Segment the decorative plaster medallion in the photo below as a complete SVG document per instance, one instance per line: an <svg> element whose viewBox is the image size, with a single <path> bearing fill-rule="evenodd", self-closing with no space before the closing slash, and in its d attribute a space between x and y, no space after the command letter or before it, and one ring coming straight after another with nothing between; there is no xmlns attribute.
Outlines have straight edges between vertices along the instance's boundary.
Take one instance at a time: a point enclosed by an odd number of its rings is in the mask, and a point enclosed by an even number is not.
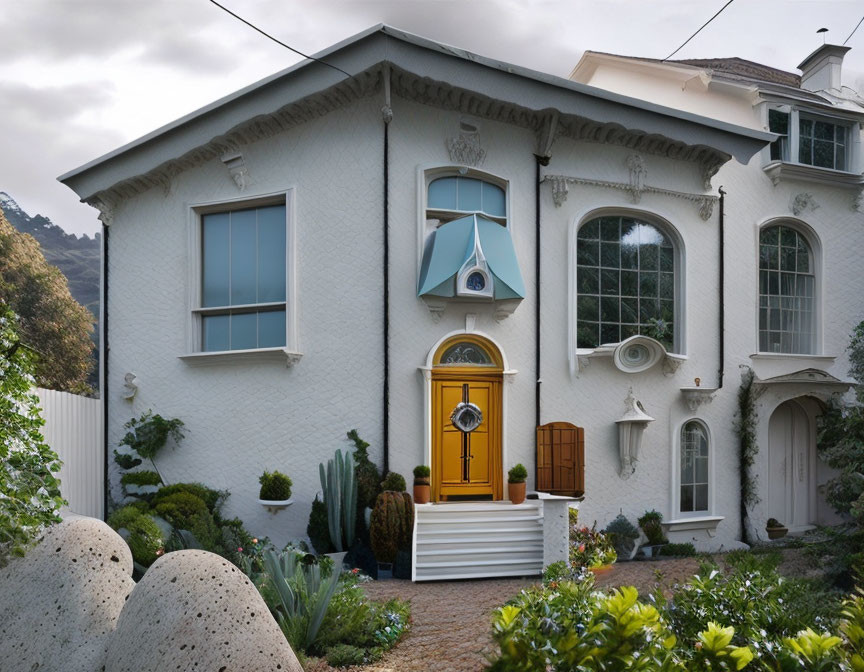
<svg viewBox="0 0 864 672"><path fill-rule="evenodd" d="M124 389L122 395L127 401L132 401L137 393L139 385L139 380L135 374L131 372L124 375Z"/></svg>
<svg viewBox="0 0 864 672"><path fill-rule="evenodd" d="M552 193L553 201L556 207L561 207L567 199L569 191L569 186L566 179L559 176L548 178L551 182L552 186Z"/></svg>
<svg viewBox="0 0 864 672"><path fill-rule="evenodd" d="M796 195L792 201L791 208L793 214L797 216L808 210L813 211L820 207L811 193L802 192Z"/></svg>
<svg viewBox="0 0 864 672"><path fill-rule="evenodd" d="M452 425L463 432L468 433L472 432L478 428L483 422L483 415L481 409L475 404L468 402L460 402L454 409L450 417Z"/></svg>
<svg viewBox="0 0 864 672"><path fill-rule="evenodd" d="M485 162L486 151L481 147L478 128L472 124L462 121L459 126L459 137L451 138L446 141L451 162L458 165L478 167Z"/></svg>

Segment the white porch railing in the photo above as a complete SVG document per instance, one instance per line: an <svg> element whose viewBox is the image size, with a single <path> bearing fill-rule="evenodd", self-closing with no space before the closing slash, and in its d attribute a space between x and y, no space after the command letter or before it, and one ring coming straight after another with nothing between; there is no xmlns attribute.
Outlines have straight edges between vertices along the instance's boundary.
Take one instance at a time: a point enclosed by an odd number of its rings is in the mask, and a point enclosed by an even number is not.
<svg viewBox="0 0 864 672"><path fill-rule="evenodd" d="M69 508L76 513L100 519L104 518L104 469L102 405L101 400L40 388L35 388L42 408L42 414L45 424L41 430L46 442L58 455L64 463L59 474L62 495L69 503Z"/></svg>

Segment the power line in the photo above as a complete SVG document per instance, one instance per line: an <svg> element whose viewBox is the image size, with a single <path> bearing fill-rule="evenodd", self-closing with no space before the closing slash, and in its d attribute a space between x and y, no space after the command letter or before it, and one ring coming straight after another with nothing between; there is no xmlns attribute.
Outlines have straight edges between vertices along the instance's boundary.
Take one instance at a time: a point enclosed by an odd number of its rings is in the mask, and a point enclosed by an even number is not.
<svg viewBox="0 0 864 672"><path fill-rule="evenodd" d="M845 46L846 44L852 37L864 21L864 16L862 16L862 18L858 23L850 34L846 39L843 44Z"/></svg>
<svg viewBox="0 0 864 672"><path fill-rule="evenodd" d="M338 67L328 63L322 60L306 54L288 45L267 33L214 0L209 0L210 2L240 21L276 43L305 58L319 63L338 71L346 76L350 78L350 74Z"/></svg>
<svg viewBox="0 0 864 672"><path fill-rule="evenodd" d="M707 21L683 43L667 57L661 60L665 61L668 60L685 46L700 32L718 16L735 0L728 0L729 1Z"/></svg>

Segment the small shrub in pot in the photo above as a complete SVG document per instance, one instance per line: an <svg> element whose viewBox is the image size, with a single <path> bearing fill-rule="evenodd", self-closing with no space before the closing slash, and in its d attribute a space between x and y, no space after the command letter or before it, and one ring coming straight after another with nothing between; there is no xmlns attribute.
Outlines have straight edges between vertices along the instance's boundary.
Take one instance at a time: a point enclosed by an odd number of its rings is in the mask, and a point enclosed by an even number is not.
<svg viewBox="0 0 864 672"><path fill-rule="evenodd" d="M278 471L270 472L265 471L259 479L260 486L259 499L266 501L284 501L290 499L291 495L292 480L286 475Z"/></svg>
<svg viewBox="0 0 864 672"><path fill-rule="evenodd" d="M606 527L604 531L610 538L619 559L630 559L635 551L636 541L639 537L639 530L621 513Z"/></svg>
<svg viewBox="0 0 864 672"><path fill-rule="evenodd" d="M511 468L508 473L508 492L511 503L516 504L520 504L525 500L526 486L525 482L528 476L527 469L520 463Z"/></svg>
<svg viewBox="0 0 864 672"><path fill-rule="evenodd" d="M430 500L430 468L426 465L418 465L414 470L414 483L413 487L414 493L414 499L417 504L427 504Z"/></svg>

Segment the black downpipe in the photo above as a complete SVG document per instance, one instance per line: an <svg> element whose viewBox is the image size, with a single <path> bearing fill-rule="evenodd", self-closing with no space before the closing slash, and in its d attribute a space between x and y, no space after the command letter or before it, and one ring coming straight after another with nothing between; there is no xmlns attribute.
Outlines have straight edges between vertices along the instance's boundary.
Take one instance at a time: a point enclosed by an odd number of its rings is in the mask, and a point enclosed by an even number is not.
<svg viewBox="0 0 864 672"><path fill-rule="evenodd" d="M718 327L719 331L719 353L718 390L723 388L725 364L725 270L724 266L725 238L725 216L724 209L726 193L720 185L719 190L719 244L718 257L719 279L718 296L719 306L718 317L719 323Z"/></svg>
<svg viewBox="0 0 864 672"><path fill-rule="evenodd" d="M389 230L389 124L386 119L384 123L383 198L383 300L383 358L384 368L383 391L383 428L382 432L383 446L383 473L387 474L389 470L389 381L390 376L389 365L390 346L389 337Z"/></svg>
<svg viewBox="0 0 864 672"><path fill-rule="evenodd" d="M109 432L108 423L109 419L108 396L109 350L108 325L108 286L109 274L108 265L109 243L109 227L103 223L102 230L103 251L102 260L103 267L102 306L102 313L100 327L100 346L102 353L102 371L100 395L102 403L103 421L103 441L104 445L103 466L103 519L107 520L109 500Z"/></svg>
<svg viewBox="0 0 864 672"><path fill-rule="evenodd" d="M536 436L536 428L540 426L541 420L541 324L541 207L541 195L540 191L541 179L541 165L548 165L550 158L535 155L536 162L535 171L535 369L536 373L535 394L535 438ZM538 466L536 456L538 447L535 443L535 484L536 484Z"/></svg>

